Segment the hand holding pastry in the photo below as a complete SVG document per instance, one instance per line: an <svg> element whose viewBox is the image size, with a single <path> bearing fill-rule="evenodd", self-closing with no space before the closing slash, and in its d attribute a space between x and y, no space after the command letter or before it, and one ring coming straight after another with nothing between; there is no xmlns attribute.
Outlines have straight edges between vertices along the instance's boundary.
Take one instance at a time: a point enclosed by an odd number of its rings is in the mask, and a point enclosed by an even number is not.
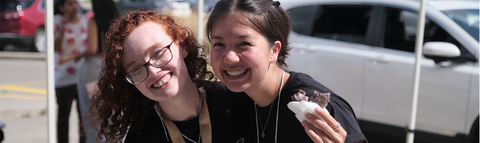
<svg viewBox="0 0 480 143"><path fill-rule="evenodd" d="M302 124L305 128L306 133L307 133L312 140L316 143L341 143L345 142L345 139L347 135L346 131L343 128L340 123L339 123L329 114L327 110L321 110L323 109L317 107L314 111L316 113L310 114L312 113L308 113L304 116L308 119L307 120L302 122Z"/></svg>
<svg viewBox="0 0 480 143"><path fill-rule="evenodd" d="M294 94L292 97L292 101L286 105L296 114L296 116L305 128L306 132L313 141L317 143L344 143L347 133L341 126L329 113L326 107L330 100L330 93L321 93L315 90L313 96L308 97L304 91L300 89L298 93Z"/></svg>
<svg viewBox="0 0 480 143"><path fill-rule="evenodd" d="M305 115L307 113L314 113L314 108L319 107L323 109L328 112L325 108L327 105L329 101L330 97L330 93L319 93L318 91L314 91L314 95L309 98L303 90L299 89L299 92L293 95L291 100L294 100L287 104L288 108L293 111L296 115L297 119L301 122L305 120L306 120Z"/></svg>

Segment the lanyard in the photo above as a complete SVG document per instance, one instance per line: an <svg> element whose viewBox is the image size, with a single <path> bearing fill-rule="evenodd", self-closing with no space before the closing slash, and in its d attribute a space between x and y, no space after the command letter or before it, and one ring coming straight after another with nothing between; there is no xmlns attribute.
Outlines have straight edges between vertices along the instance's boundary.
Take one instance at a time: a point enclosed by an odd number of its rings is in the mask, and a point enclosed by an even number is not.
<svg viewBox="0 0 480 143"><path fill-rule="evenodd" d="M206 96L201 96L204 98L203 101L200 113L199 114L199 125L201 136L202 143L211 143L212 141L212 137L211 126L208 108L206 101ZM180 131L179 130L173 122L163 117L162 116L160 112L160 106L157 106L157 110L158 114L165 124L165 125L168 130L168 132L173 143L185 143L185 142ZM205 95L203 90L200 89L200 94L201 94Z"/></svg>

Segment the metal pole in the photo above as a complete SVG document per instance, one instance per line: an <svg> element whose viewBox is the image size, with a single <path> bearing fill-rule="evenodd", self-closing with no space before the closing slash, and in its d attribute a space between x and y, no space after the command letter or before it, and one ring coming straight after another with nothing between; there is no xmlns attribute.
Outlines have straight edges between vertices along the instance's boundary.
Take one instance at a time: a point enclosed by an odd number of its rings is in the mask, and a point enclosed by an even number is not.
<svg viewBox="0 0 480 143"><path fill-rule="evenodd" d="M45 24L47 55L47 91L47 103L48 121L47 126L48 124L48 142L51 143L55 143L57 142L56 133L56 114L55 109L56 101L55 103L54 74L54 38L53 34L54 30L53 18L54 14L53 10L54 3L53 5L53 0L45 0Z"/></svg>
<svg viewBox="0 0 480 143"><path fill-rule="evenodd" d="M411 114L410 123L408 127L407 138L406 142L409 143L413 143L414 139L414 135L416 119L417 109L418 96L419 84L420 74L421 64L422 54L423 44L425 21L425 0L421 0L417 24L417 31L415 49L415 62L414 73L413 88L413 92L412 107Z"/></svg>
<svg viewBox="0 0 480 143"><path fill-rule="evenodd" d="M197 10L198 18L198 34L197 39L198 37L198 42L202 43L203 41L203 14L204 0L198 0Z"/></svg>

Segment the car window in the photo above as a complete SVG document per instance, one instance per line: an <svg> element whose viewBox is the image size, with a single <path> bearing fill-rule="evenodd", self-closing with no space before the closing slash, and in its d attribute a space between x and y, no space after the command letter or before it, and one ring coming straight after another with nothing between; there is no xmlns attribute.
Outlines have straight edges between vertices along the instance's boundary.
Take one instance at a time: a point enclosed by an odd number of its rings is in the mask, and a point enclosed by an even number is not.
<svg viewBox="0 0 480 143"><path fill-rule="evenodd" d="M0 11L10 11L17 10L17 6L21 6L19 7L24 8L30 7L33 4L34 0L17 1L7 0L4 0L0 1Z"/></svg>
<svg viewBox="0 0 480 143"><path fill-rule="evenodd" d="M384 38L383 47L398 50L410 52L414 53L415 49L416 32L417 26L418 14L410 11L394 8L387 7L385 10L386 17L385 22ZM474 59L472 55L452 36L441 27L434 22L428 19L425 19L425 23L424 42L436 41L447 42L451 43L455 45L460 49L461 53L460 58L451 58L451 60L459 60Z"/></svg>
<svg viewBox="0 0 480 143"><path fill-rule="evenodd" d="M441 11L461 27L475 39L477 40L477 43L480 39L479 38L479 10L477 9L468 9L464 10L453 10Z"/></svg>
<svg viewBox="0 0 480 143"><path fill-rule="evenodd" d="M314 25L312 36L322 38L355 43L362 44L366 44L366 38L368 26L370 20L372 16L372 6L345 5L325 5L320 8L317 20L315 20Z"/></svg>
<svg viewBox="0 0 480 143"><path fill-rule="evenodd" d="M293 8L288 10L288 13L291 19L292 23L292 30L297 33L299 34L311 36L316 12L318 11L319 6L315 5L311 5L313 6L304 6Z"/></svg>
<svg viewBox="0 0 480 143"><path fill-rule="evenodd" d="M46 9L45 8L45 2L42 0L40 6L39 4L39 9L42 10Z"/></svg>

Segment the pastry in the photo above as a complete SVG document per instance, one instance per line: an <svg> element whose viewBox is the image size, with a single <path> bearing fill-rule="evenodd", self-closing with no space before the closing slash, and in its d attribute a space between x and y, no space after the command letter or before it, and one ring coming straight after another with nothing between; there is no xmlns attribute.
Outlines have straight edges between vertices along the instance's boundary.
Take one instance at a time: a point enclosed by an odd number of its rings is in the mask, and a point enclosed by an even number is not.
<svg viewBox="0 0 480 143"><path fill-rule="evenodd" d="M297 119L301 122L304 120L306 120L305 115L307 112L312 114L316 114L315 113L314 111L316 107L319 107L324 110L328 113L328 110L325 108L330 100L330 93L321 93L317 91L314 91L313 96L306 96L306 92L299 88L299 92L295 93L292 97L291 95L292 101L287 104L287 107L296 114Z"/></svg>

